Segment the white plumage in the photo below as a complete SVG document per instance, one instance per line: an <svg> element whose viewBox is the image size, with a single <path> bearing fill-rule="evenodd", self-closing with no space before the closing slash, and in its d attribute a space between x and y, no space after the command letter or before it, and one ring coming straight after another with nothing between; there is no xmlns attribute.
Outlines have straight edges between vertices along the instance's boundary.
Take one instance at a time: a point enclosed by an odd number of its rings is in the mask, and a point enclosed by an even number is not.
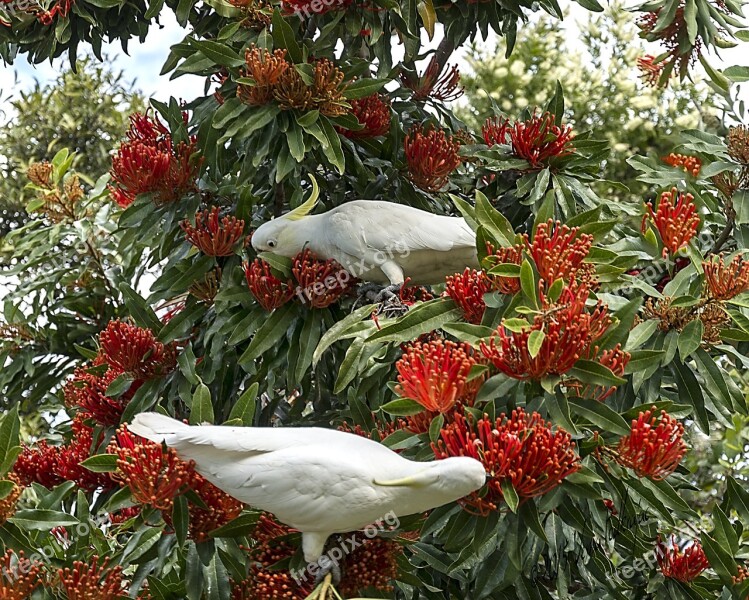
<svg viewBox="0 0 749 600"><path fill-rule="evenodd" d="M322 259L335 259L353 275L367 281L400 285L408 276L413 284L424 285L443 282L446 275L462 272L465 268L478 266L474 233L463 218L436 215L411 207L385 201L354 200L319 215L289 214L265 223L252 234L252 246L259 251L267 251L292 258L307 247Z"/></svg>
<svg viewBox="0 0 749 600"><path fill-rule="evenodd" d="M479 461L463 456L432 462L416 462L405 459L381 444L356 435L322 428L255 428L202 425L190 426L158 413L140 413L129 426L130 431L149 440L174 448L181 459L195 461L197 471L213 484L237 499L255 508L273 513L280 521L302 532L305 560L312 562L319 560L329 535L362 529L392 512L398 516L414 514L454 501L480 488L485 482L485 470Z"/></svg>

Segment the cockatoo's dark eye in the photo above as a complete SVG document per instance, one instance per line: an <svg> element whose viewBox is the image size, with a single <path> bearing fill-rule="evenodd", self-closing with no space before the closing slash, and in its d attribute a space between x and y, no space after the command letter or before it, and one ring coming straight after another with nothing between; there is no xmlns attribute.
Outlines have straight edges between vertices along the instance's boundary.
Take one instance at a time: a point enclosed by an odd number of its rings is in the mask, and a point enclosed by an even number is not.
<svg viewBox="0 0 749 600"><path fill-rule="evenodd" d="M269 240L268 243L268 247L273 248L276 246L276 241L274 240Z"/></svg>

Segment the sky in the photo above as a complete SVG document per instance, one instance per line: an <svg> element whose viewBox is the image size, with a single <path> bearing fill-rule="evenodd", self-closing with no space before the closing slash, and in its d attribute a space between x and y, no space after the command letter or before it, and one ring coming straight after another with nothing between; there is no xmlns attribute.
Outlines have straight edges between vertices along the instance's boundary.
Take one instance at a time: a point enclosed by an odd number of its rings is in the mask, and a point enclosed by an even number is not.
<svg viewBox="0 0 749 600"><path fill-rule="evenodd" d="M179 26L171 12L163 11L161 27L154 26L144 42L139 44L137 40L130 40L130 54L126 55L118 44L104 45L104 52L113 59L115 66L123 70L127 79L133 80L146 97L154 97L159 100L166 100L171 96L187 100L203 94L204 79L193 76L183 76L173 80L158 74L169 52L170 46L182 40L187 31ZM15 92L33 87L35 79L44 83L54 78L65 59L59 59L53 66L48 62L38 65L30 65L21 56L12 67L0 64L0 104L8 95L8 91ZM711 57L712 66L720 67L736 64L749 66L749 53L746 49L746 44L740 44L737 48L721 51L721 58ZM577 39L575 21L585 19L589 13L576 4L570 2L570 15L563 24L570 32L570 40ZM749 81L743 95L749 103ZM439 30L432 45L433 48L442 36ZM463 62L457 55L458 64ZM493 40L486 42L492 44Z"/></svg>

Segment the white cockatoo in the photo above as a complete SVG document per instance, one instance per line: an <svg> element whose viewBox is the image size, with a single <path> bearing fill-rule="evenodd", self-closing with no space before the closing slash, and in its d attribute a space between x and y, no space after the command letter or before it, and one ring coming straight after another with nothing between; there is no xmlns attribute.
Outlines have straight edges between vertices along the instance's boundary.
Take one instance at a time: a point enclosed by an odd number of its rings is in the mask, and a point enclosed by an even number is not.
<svg viewBox="0 0 749 600"><path fill-rule="evenodd" d="M445 276L461 272L467 267L478 267L475 233L461 217L438 216L415 208L386 201L354 200L319 215L309 214L315 206L318 194L317 184L312 177L313 191L309 200L289 213L261 225L252 235L252 245L258 251L265 251L291 258L307 247L323 260L334 259L352 275L366 281L400 287L408 277L414 285L426 285L444 282Z"/></svg>
<svg viewBox="0 0 749 600"><path fill-rule="evenodd" d="M480 461L467 457L454 457L432 462L416 462L406 459L379 443L354 434L321 428L278 428L215 426L210 425L190 426L160 413L140 413L128 427L132 432L149 440L174 448L181 459L194 461L196 471L216 486L235 498L255 508L272 513L283 523L302 532L304 559L310 563L318 561L331 534L358 530L376 522L389 513L402 516L420 513L459 499L480 488L485 482L486 473Z"/></svg>

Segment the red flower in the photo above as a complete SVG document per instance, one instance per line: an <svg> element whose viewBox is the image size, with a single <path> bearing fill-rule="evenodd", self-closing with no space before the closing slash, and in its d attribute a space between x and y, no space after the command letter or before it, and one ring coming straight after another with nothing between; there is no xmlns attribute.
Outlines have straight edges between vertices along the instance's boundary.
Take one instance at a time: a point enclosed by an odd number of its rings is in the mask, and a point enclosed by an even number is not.
<svg viewBox="0 0 749 600"><path fill-rule="evenodd" d="M534 261L540 276L549 287L558 279L563 279L567 282L571 282L581 267L593 244L593 236L581 233L577 227L570 229L567 225L563 225L550 219L547 223L539 223L531 244L528 234L524 236L526 248Z"/></svg>
<svg viewBox="0 0 749 600"><path fill-rule="evenodd" d="M486 307L483 296L492 290L492 283L483 271L466 268L463 273L446 277L446 288L445 292L458 306L462 310L464 318L467 322L474 324L481 324Z"/></svg>
<svg viewBox="0 0 749 600"><path fill-rule="evenodd" d="M415 342L409 345L403 355L395 365L398 372L398 384L395 390L402 397L413 399L429 411L446 413L452 409L457 401L463 400L472 405L478 387L475 381L469 382L468 378L472 368L479 363L474 356L473 348L467 343L458 344L440 339L425 343Z"/></svg>
<svg viewBox="0 0 749 600"><path fill-rule="evenodd" d="M574 450L575 446L569 433L560 428L552 433L551 424L544 421L538 413L527 415L522 408L517 408L508 418L504 413L492 423L487 414L477 421L456 413L454 421L441 430L441 438L432 448L437 459L442 459L453 456L467 456L480 460L488 472L487 487L485 494L480 490L462 501L484 515L497 508L503 498L502 483L509 480L522 501L547 493L560 484L564 478L580 469L580 460Z"/></svg>
<svg viewBox="0 0 749 600"><path fill-rule="evenodd" d="M134 381L126 392L117 398L106 396L106 391L109 386L123 371L117 368L108 368L104 374L98 374L102 364L106 364L102 358L97 357L90 366L76 369L72 378L64 386L64 395L65 401L68 406L80 408L89 417L98 423L105 426L113 426L119 424L122 413L142 382L141 380Z"/></svg>
<svg viewBox="0 0 749 600"><path fill-rule="evenodd" d="M283 305L291 299L294 295L293 282L290 280L284 282L273 275L270 265L261 259L257 259L251 263L245 262L244 267L246 279L249 288L255 298L265 310L271 311Z"/></svg>
<svg viewBox="0 0 749 600"><path fill-rule="evenodd" d="M55 473L64 480L73 481L83 490L89 492L99 489L112 489L115 485L108 473L96 473L84 467L79 464L95 454L94 449L104 440L101 433L95 441L93 428L85 423L86 414L77 414L72 423L72 439L67 445L59 448L53 468Z"/></svg>
<svg viewBox="0 0 749 600"><path fill-rule="evenodd" d="M699 158L693 156L671 153L669 155L663 158L663 162L673 167L680 168L695 177L698 177L702 164Z"/></svg>
<svg viewBox="0 0 749 600"><path fill-rule="evenodd" d="M669 23L661 23L661 7L654 11L646 12L638 18L637 24L642 31L642 37L651 42L658 41L664 44L668 57L658 63L664 68L676 69L682 77L686 75L688 68L701 53L701 41L698 37L693 44L690 40L689 28L685 16L685 2L681 0L673 15L670 15Z"/></svg>
<svg viewBox="0 0 749 600"><path fill-rule="evenodd" d="M114 185L110 187L110 192L114 200L122 207L128 206L140 193L154 193L156 202L172 202L178 200L181 196L195 188L195 182L202 160L194 161L190 159L197 150L197 139L193 136L189 138L189 142L181 142L175 145L168 129L156 118L136 113L130 117L131 124L127 134L128 140L122 143L117 153L113 158L111 173ZM187 113L183 113L183 120L187 123Z"/></svg>
<svg viewBox="0 0 749 600"><path fill-rule="evenodd" d="M479 349L500 371L513 378L520 379L540 379L548 375L562 375L571 369L579 358L586 356L611 323L611 319L606 306L599 302L591 311L586 310L585 304L589 294L588 287L584 285L569 285L563 290L558 302L550 305L542 295L542 311L535 315L533 322L519 331L508 330L504 320L487 343L482 341ZM535 355L530 352L529 343L532 333L535 339L542 335L540 347Z"/></svg>
<svg viewBox="0 0 749 600"><path fill-rule="evenodd" d="M490 269L495 266L502 264L512 264L521 265L523 256L523 246L519 245L508 247L501 247L496 250L490 242L486 242L487 254L486 261L490 265ZM519 292L521 288L519 277L513 277L493 275L487 275L494 289L504 294L513 295Z"/></svg>
<svg viewBox="0 0 749 600"><path fill-rule="evenodd" d="M25 558L23 552L16 552L9 549L0 559L0 597L4 600L28 600L36 588L44 584L44 578L42 574L41 565L38 561L31 561Z"/></svg>
<svg viewBox="0 0 749 600"><path fill-rule="evenodd" d="M638 477L648 477L654 480L663 480L676 470L687 451L687 446L683 439L684 431L683 425L663 410L660 414L660 418L653 416L656 407L652 409L639 413L639 417L632 421L631 433L619 440L616 459L620 464L633 470Z"/></svg>
<svg viewBox="0 0 749 600"><path fill-rule="evenodd" d="M363 127L363 129L351 130L340 127L335 128L343 135L350 138L360 138L381 136L385 135L389 132L391 119L390 101L387 97L380 94L372 94L372 95L359 99L350 100L351 112Z"/></svg>
<svg viewBox="0 0 749 600"><path fill-rule="evenodd" d="M340 264L333 259L321 261L308 248L295 257L293 261L292 272L298 284L296 293L302 303L307 304L314 308L325 308L335 302L355 285L357 280L350 275Z"/></svg>
<svg viewBox="0 0 749 600"><path fill-rule="evenodd" d="M663 253L664 259L669 253L673 256L686 246L698 230L700 223L700 217L696 214L697 208L693 201L694 197L688 193L681 193L674 187L671 191L661 193L657 211L654 211L652 203L648 202L646 206L647 211L642 220L642 228L645 232L645 224L648 217L658 231L664 246Z"/></svg>
<svg viewBox="0 0 749 600"><path fill-rule="evenodd" d="M61 447L50 446L46 440L41 440L34 446L24 446L14 466L14 472L18 477L23 485L28 487L33 481L49 489L53 488L65 481L56 472L55 468Z"/></svg>
<svg viewBox="0 0 749 600"><path fill-rule="evenodd" d="M433 55L422 77L415 78L405 73L400 73L400 79L403 85L413 91L413 100L424 100L428 98L444 101L452 101L464 95L464 87L460 85L460 74L456 65L451 67L447 64L443 74L440 64Z"/></svg>
<svg viewBox="0 0 749 600"><path fill-rule="evenodd" d="M550 165L556 160L573 153L575 149L573 143L574 136L571 126L566 125L560 126L556 125L554 116L547 112L538 117L535 112L527 121L511 123L507 118L497 117L488 119L482 128L482 134L487 145L492 146L496 144L510 144L515 155L528 161L533 169L542 168Z"/></svg>
<svg viewBox="0 0 749 600"><path fill-rule="evenodd" d="M665 66L665 62L655 62L655 57L651 55L646 55L637 59L637 66L641 73L640 76L646 85L653 87L659 86L658 85Z"/></svg>
<svg viewBox="0 0 749 600"><path fill-rule="evenodd" d="M710 298L718 300L729 300L749 290L749 261L739 254L728 264L724 263L722 255L716 256L712 255L709 260L702 263L704 272L706 289Z"/></svg>
<svg viewBox="0 0 749 600"><path fill-rule="evenodd" d="M195 227L187 220L182 221L180 225L184 232L187 240L205 254L209 256L228 256L233 254L233 248L242 237L244 228L245 222L232 216L225 216L219 220L219 207L214 207L209 211L200 211L195 214Z"/></svg>
<svg viewBox="0 0 749 600"><path fill-rule="evenodd" d="M123 582L122 569L119 565L107 570L109 558L105 558L99 565L99 556L95 555L89 564L79 561L75 561L72 568L58 569L58 578L68 600L119 600L126 597Z"/></svg>
<svg viewBox="0 0 749 600"><path fill-rule="evenodd" d="M208 508L203 508L191 502L189 504L189 537L199 543L208 539L208 533L224 525L238 516L242 512L243 504L218 488L197 473L193 472L187 485L203 502ZM171 515L165 515L165 520L171 524Z"/></svg>
<svg viewBox="0 0 749 600"><path fill-rule="evenodd" d="M134 506L132 507L127 507L119 510L114 513L108 513L109 521L113 524L122 524L140 515L142 510L142 506Z"/></svg>
<svg viewBox="0 0 749 600"><path fill-rule="evenodd" d="M106 451L117 456L117 471L111 476L123 486L128 486L135 501L141 504L149 505L166 512L170 512L173 506L173 502L193 476L194 466L192 462L186 463L180 460L173 448L163 449L161 445L136 437L123 425Z"/></svg>
<svg viewBox="0 0 749 600"><path fill-rule="evenodd" d="M13 483L13 487L8 495L0 499L0 526L2 526L8 519L14 515L18 500L23 492L24 487L21 483L20 477L15 473L11 472L2 479ZM0 598L4 598L1 592L2 588L0 588Z"/></svg>
<svg viewBox="0 0 749 600"><path fill-rule="evenodd" d="M106 328L99 335L99 342L101 349L101 356L111 367L146 379L164 374L174 368L176 361L176 350L173 344L166 345L157 341L152 331L132 325L119 320L114 320L109 322Z"/></svg>
<svg viewBox="0 0 749 600"><path fill-rule="evenodd" d="M687 583L699 576L703 571L709 567L709 562L700 543L695 540L681 550L677 544L674 536L672 536L670 548L662 542L659 535L656 551L656 557L662 573L665 577L675 579L682 582Z"/></svg>
<svg viewBox="0 0 749 600"><path fill-rule="evenodd" d="M432 129L425 133L420 125L411 128L405 137L404 142L405 155L408 166L408 176L415 185L428 192L437 192L447 184L449 175L460 165L461 159L458 154L460 143L451 136L447 136L443 130Z"/></svg>

